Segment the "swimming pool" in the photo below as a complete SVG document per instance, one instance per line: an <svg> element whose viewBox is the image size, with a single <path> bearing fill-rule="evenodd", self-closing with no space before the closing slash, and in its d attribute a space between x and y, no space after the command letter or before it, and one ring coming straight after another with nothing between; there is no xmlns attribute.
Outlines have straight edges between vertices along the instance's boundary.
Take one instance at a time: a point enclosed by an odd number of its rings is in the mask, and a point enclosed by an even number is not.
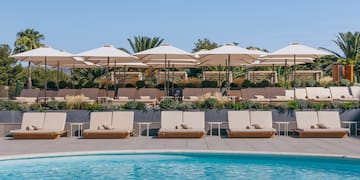
<svg viewBox="0 0 360 180"><path fill-rule="evenodd" d="M118 154L101 154L81 155L61 156L7 160L0 161L0 175L1 179L101 179L290 179L294 180L299 179L360 179L360 159L340 158L318 157L296 156L270 155L240 154L206 153L120 153Z"/></svg>

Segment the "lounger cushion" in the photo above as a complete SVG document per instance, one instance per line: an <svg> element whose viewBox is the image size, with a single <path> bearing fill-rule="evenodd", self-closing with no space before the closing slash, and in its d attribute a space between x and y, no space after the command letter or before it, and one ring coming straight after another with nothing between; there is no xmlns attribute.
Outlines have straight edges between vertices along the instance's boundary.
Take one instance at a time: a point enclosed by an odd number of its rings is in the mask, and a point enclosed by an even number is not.
<svg viewBox="0 0 360 180"><path fill-rule="evenodd" d="M182 111L162 111L161 114L161 128L166 129L175 129L176 125L177 126L179 127L182 123L182 119L183 115Z"/></svg>
<svg viewBox="0 0 360 180"><path fill-rule="evenodd" d="M116 129L125 129L129 132L131 132L133 131L134 117L134 112L132 111L115 111L114 110L113 115L111 126Z"/></svg>
<svg viewBox="0 0 360 180"><path fill-rule="evenodd" d="M22 130L26 130L26 127L34 125L40 128L42 128L44 124L45 114L44 112L27 112L23 113L23 118L22 122L21 127Z"/></svg>
<svg viewBox="0 0 360 180"><path fill-rule="evenodd" d="M344 128L335 128L331 129L297 129L297 131L304 132L311 132L315 133L330 132L348 132L348 129Z"/></svg>
<svg viewBox="0 0 360 180"><path fill-rule="evenodd" d="M250 120L251 124L258 124L261 128L266 129L266 128L271 129L272 127L272 112L270 111L250 111Z"/></svg>
<svg viewBox="0 0 360 180"><path fill-rule="evenodd" d="M230 128L242 129L246 129L246 127L250 126L250 115L249 111L228 111L228 120L229 128L232 129Z"/></svg>
<svg viewBox="0 0 360 180"><path fill-rule="evenodd" d="M205 129L205 113L203 112L183 112L183 123L181 124L185 124L187 125L193 129Z"/></svg>
<svg viewBox="0 0 360 180"><path fill-rule="evenodd" d="M92 112L90 116L90 129L92 129L96 130L101 126L104 124L107 125L111 125L112 117L112 112Z"/></svg>
<svg viewBox="0 0 360 180"><path fill-rule="evenodd" d="M65 112L46 112L45 117L43 129L50 130L54 130L63 131L65 128L66 119L67 113Z"/></svg>
<svg viewBox="0 0 360 180"><path fill-rule="evenodd" d="M330 129L335 128L341 128L339 113L338 111L319 111L318 114L318 118L319 124L323 124Z"/></svg>
<svg viewBox="0 0 360 180"><path fill-rule="evenodd" d="M317 112L313 111L299 111L295 113L297 126L298 129L311 129L311 126L317 125L319 123L318 120L317 116Z"/></svg>
<svg viewBox="0 0 360 180"><path fill-rule="evenodd" d="M228 129L232 132L275 132L277 131L273 128L266 128L262 129Z"/></svg>

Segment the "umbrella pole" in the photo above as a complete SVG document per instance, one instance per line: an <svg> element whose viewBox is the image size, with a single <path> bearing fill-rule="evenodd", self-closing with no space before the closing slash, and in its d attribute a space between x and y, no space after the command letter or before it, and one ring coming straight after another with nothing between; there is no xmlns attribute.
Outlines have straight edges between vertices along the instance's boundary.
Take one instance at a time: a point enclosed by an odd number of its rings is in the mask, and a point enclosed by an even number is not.
<svg viewBox="0 0 360 180"><path fill-rule="evenodd" d="M164 84L165 96L168 96L167 85L167 56L165 53L165 67L164 65L165 69L164 79L165 78Z"/></svg>
<svg viewBox="0 0 360 180"><path fill-rule="evenodd" d="M218 86L221 87L220 83L221 81L221 77L220 70L221 66L219 63L218 70Z"/></svg>
<svg viewBox="0 0 360 180"><path fill-rule="evenodd" d="M45 97L44 102L46 106L47 103L47 98L46 100L47 96L47 58L45 55L45 81L44 90L45 88L44 93L44 99Z"/></svg>
<svg viewBox="0 0 360 180"><path fill-rule="evenodd" d="M106 77L106 104L107 102L108 93L109 87L109 65L110 57L108 57L107 62Z"/></svg>
<svg viewBox="0 0 360 180"><path fill-rule="evenodd" d="M74 90L74 81L73 83L74 79L74 71L75 65L73 65L73 68L71 70L71 78L70 76L71 84L71 85Z"/></svg>
<svg viewBox="0 0 360 180"><path fill-rule="evenodd" d="M273 84L275 84L275 66L276 65L272 64L273 78Z"/></svg>
<svg viewBox="0 0 360 180"><path fill-rule="evenodd" d="M59 90L59 85L60 71L60 65L58 60L57 62L57 83L56 81L57 85L56 83L57 87L57 90Z"/></svg>
<svg viewBox="0 0 360 180"><path fill-rule="evenodd" d="M114 75L112 76L114 76L115 90L114 94L114 98L118 96L118 91L117 93L118 89L118 83L116 75L116 60L114 60Z"/></svg>
<svg viewBox="0 0 360 180"><path fill-rule="evenodd" d="M172 68L172 77L173 75L172 79L173 83L172 81L172 91L174 91L174 80L175 76L174 69L174 63L172 66L173 70Z"/></svg>
<svg viewBox="0 0 360 180"><path fill-rule="evenodd" d="M168 96L170 95L170 61L166 61L168 62L167 67L168 68L167 75L168 80L167 84Z"/></svg>
<svg viewBox="0 0 360 180"><path fill-rule="evenodd" d="M285 59L285 63L284 72L284 79L285 85L286 87L287 79L287 59Z"/></svg>
<svg viewBox="0 0 360 180"><path fill-rule="evenodd" d="M32 88L31 71L31 63L29 60L28 65L28 71L27 84L27 88L30 89Z"/></svg>
<svg viewBox="0 0 360 180"><path fill-rule="evenodd" d="M126 66L124 66L123 73L123 84L124 84L123 86L125 89L126 85Z"/></svg>
<svg viewBox="0 0 360 180"><path fill-rule="evenodd" d="M296 90L296 81L295 83L296 79L296 63L295 65L296 60L296 56L294 53L294 61L292 62L294 62L293 66L294 74L293 72L294 78L293 77L294 81L294 100L296 99L296 95L295 92L296 94L295 88Z"/></svg>

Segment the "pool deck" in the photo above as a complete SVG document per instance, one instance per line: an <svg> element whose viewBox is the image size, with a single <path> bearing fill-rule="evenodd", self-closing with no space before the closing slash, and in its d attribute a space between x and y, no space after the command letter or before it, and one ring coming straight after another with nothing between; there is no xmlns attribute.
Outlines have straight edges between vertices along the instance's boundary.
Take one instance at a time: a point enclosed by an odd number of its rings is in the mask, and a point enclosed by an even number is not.
<svg viewBox="0 0 360 180"><path fill-rule="evenodd" d="M163 151L200 151L223 152L267 153L274 154L291 154L314 155L336 156L347 157L353 157L360 158L360 137L350 137L342 139L315 138L299 138L280 136L269 139L241 139L221 138L214 136L210 136L200 139L162 139L151 137L131 137L127 139L80 139L73 137L68 137L55 140L13 140L10 138L4 138L0 139L0 159L18 156L40 154L72 153L81 152L94 152L105 151L110 152Z"/></svg>

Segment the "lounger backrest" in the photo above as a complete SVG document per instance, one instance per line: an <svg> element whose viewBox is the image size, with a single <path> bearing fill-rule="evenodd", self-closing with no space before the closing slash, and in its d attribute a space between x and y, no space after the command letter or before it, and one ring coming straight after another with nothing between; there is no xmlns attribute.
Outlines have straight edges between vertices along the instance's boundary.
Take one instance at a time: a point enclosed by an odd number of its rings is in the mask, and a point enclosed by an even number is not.
<svg viewBox="0 0 360 180"><path fill-rule="evenodd" d="M341 128L339 112L335 111L318 111L318 118L319 124L321 123L325 125L326 127L331 128Z"/></svg>
<svg viewBox="0 0 360 180"><path fill-rule="evenodd" d="M183 124L185 124L189 126L194 129L205 129L205 113L203 112L183 112Z"/></svg>
<svg viewBox="0 0 360 180"><path fill-rule="evenodd" d="M339 99L343 97L341 96L348 97L353 97L350 95L349 88L347 87L329 87L331 94L331 96L335 99Z"/></svg>
<svg viewBox="0 0 360 180"><path fill-rule="evenodd" d="M266 95L264 96L267 98L275 98L277 96L285 96L285 88L279 87L266 87L265 90Z"/></svg>
<svg viewBox="0 0 360 180"><path fill-rule="evenodd" d="M89 97L89 99L94 100L96 100L98 96L99 92L99 89L97 88L82 88L80 91L80 93L84 95L85 97Z"/></svg>
<svg viewBox="0 0 360 180"><path fill-rule="evenodd" d="M272 128L272 111L250 111L250 122L253 126L253 124L257 124L261 126L259 127L266 128Z"/></svg>
<svg viewBox="0 0 360 180"><path fill-rule="evenodd" d="M290 90L285 90L285 96L291 98L291 99L294 98L294 90L292 89Z"/></svg>
<svg viewBox="0 0 360 180"><path fill-rule="evenodd" d="M52 130L63 131L65 129L65 125L67 113L65 112L46 112L45 115L44 125L43 129L48 130Z"/></svg>
<svg viewBox="0 0 360 180"><path fill-rule="evenodd" d="M111 126L116 129L124 129L130 132L134 131L133 130L134 116L134 112L132 111L114 111L112 117L112 122Z"/></svg>
<svg viewBox="0 0 360 180"><path fill-rule="evenodd" d="M182 123L183 115L182 111L162 111L161 114L161 129L175 129L175 126L180 126Z"/></svg>
<svg viewBox="0 0 360 180"><path fill-rule="evenodd" d="M39 128L43 128L45 116L45 113L43 112L25 112L24 114L23 112L23 117L21 127L22 130L25 130L27 126L31 127L33 125Z"/></svg>
<svg viewBox="0 0 360 180"><path fill-rule="evenodd" d="M243 94L243 97L243 98L248 99L252 99L256 97L254 96L260 95L265 97L266 95L266 93L265 88L246 88L248 89L244 89L246 93ZM242 92L243 93L243 89Z"/></svg>
<svg viewBox="0 0 360 180"><path fill-rule="evenodd" d="M246 129L247 126L250 126L250 115L249 111L228 111L228 123L229 129Z"/></svg>
<svg viewBox="0 0 360 180"><path fill-rule="evenodd" d="M296 88L295 91L295 95L296 99L307 99L307 93L305 89L306 88Z"/></svg>
<svg viewBox="0 0 360 180"><path fill-rule="evenodd" d="M309 99L317 99L318 97L321 98L326 98L331 97L331 94L328 88L318 87L306 87L306 92Z"/></svg>
<svg viewBox="0 0 360 180"><path fill-rule="evenodd" d="M351 94L354 96L352 97L359 98L360 98L360 86L350 86Z"/></svg>
<svg viewBox="0 0 360 180"><path fill-rule="evenodd" d="M81 90L75 89L60 89L58 92L57 97L61 97L72 96L76 96L81 94L80 91Z"/></svg>
<svg viewBox="0 0 360 180"><path fill-rule="evenodd" d="M295 115L297 124L297 128L300 129L310 129L311 127L311 126L319 124L318 123L318 121L317 112L313 111L303 111L299 112L300 111L296 112L295 111Z"/></svg>
<svg viewBox="0 0 360 180"><path fill-rule="evenodd" d="M98 129L98 127L104 125L109 125L110 127L112 120L112 112L92 112L90 116L90 129Z"/></svg>
<svg viewBox="0 0 360 180"><path fill-rule="evenodd" d="M138 91L138 95L137 99L140 99L140 96L149 96L150 98L151 99L155 99L157 97L158 93L158 89L154 88L140 88Z"/></svg>
<svg viewBox="0 0 360 180"><path fill-rule="evenodd" d="M201 96L202 94L202 88L184 88L183 90L183 94L184 98L189 98L189 96Z"/></svg>
<svg viewBox="0 0 360 180"><path fill-rule="evenodd" d="M19 97L36 97L34 98L38 97L38 95L40 91L40 89L23 89L21 92Z"/></svg>
<svg viewBox="0 0 360 180"><path fill-rule="evenodd" d="M117 94L120 98L120 96L124 97L128 97L130 99L136 99L137 91L137 89L135 88L119 88L118 90L118 94Z"/></svg>
<svg viewBox="0 0 360 180"><path fill-rule="evenodd" d="M216 93L220 93L220 88L204 88L203 87L202 92L203 95L209 93L212 95L215 95Z"/></svg>
<svg viewBox="0 0 360 180"><path fill-rule="evenodd" d="M241 92L241 90L229 90L229 96L231 96L242 97Z"/></svg>
<svg viewBox="0 0 360 180"><path fill-rule="evenodd" d="M58 93L58 91L54 90L46 90L46 97L56 97ZM45 90L41 90L38 95L38 97L45 97Z"/></svg>

